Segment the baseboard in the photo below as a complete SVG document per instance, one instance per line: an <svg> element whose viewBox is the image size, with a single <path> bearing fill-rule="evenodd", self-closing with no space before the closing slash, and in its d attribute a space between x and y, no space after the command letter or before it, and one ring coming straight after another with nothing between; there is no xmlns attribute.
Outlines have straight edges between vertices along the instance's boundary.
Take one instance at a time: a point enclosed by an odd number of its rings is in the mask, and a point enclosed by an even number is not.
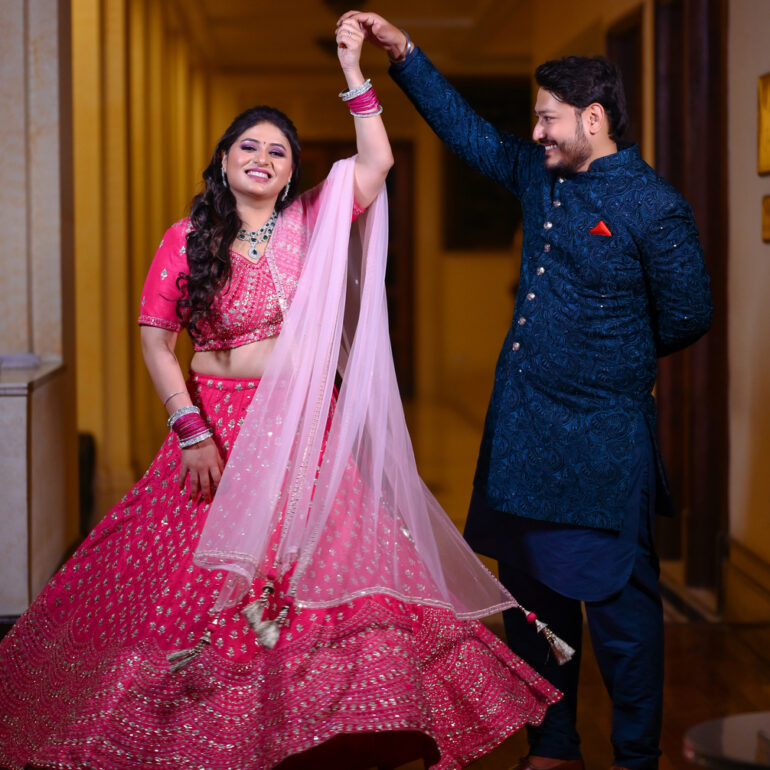
<svg viewBox="0 0 770 770"><path fill-rule="evenodd" d="M660 588L661 596L668 604L688 621L716 623L723 619L719 611L716 593L710 589L694 588L686 585L684 565L681 560L661 560Z"/></svg>
<svg viewBox="0 0 770 770"><path fill-rule="evenodd" d="M724 617L726 621L740 623L759 623L770 622L770 563L737 540L730 539L728 546L728 557L724 563L723 573L724 597Z"/></svg>

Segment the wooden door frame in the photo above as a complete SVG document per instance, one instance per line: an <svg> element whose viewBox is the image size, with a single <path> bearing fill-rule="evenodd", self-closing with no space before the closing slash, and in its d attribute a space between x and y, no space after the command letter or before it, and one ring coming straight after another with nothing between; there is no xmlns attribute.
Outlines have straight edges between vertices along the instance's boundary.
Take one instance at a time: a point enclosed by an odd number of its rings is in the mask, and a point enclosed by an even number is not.
<svg viewBox="0 0 770 770"><path fill-rule="evenodd" d="M712 327L707 335L685 351L661 360L658 383L659 427L661 447L671 479L676 504L682 515L682 525L677 533L671 526L659 526L663 556L683 558L685 585L713 589L719 598L728 524L727 315L726 94L726 0L657 0L655 8L656 60L656 169L681 191L691 205L698 225L710 277L715 311Z"/></svg>

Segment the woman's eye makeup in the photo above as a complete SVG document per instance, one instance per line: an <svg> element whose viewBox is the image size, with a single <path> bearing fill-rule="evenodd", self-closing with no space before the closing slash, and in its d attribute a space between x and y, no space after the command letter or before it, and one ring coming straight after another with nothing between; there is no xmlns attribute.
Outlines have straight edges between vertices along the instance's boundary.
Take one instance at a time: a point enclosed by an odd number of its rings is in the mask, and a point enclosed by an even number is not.
<svg viewBox="0 0 770 770"><path fill-rule="evenodd" d="M286 157L286 152L284 148L272 146L268 149L268 153L276 157ZM248 152L254 152L258 151L258 147L256 144L249 142L245 142L240 145L240 150Z"/></svg>

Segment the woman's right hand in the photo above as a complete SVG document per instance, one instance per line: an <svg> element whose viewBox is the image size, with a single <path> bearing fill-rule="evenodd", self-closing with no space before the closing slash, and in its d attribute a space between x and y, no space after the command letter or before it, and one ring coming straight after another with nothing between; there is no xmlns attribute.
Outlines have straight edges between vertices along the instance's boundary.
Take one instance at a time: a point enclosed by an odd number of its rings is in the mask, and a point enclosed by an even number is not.
<svg viewBox="0 0 770 770"><path fill-rule="evenodd" d="M363 77L360 73L359 64L364 35L359 24L352 20L339 23L335 31L335 37L337 45L337 54L342 69L346 74L351 70L359 75L357 79L353 73L354 79L363 81Z"/></svg>
<svg viewBox="0 0 770 770"><path fill-rule="evenodd" d="M212 438L208 438L181 450L181 464L178 479L180 489L184 488L185 480L189 474L190 499L197 503L202 496L207 502L211 502L222 475L225 464L218 447Z"/></svg>
<svg viewBox="0 0 770 770"><path fill-rule="evenodd" d="M375 13L352 10L343 14L337 21L338 28L346 21L352 21L360 25L364 35L364 39L387 52L388 56L395 61L404 57L408 49L409 41L404 31L397 27L381 16Z"/></svg>

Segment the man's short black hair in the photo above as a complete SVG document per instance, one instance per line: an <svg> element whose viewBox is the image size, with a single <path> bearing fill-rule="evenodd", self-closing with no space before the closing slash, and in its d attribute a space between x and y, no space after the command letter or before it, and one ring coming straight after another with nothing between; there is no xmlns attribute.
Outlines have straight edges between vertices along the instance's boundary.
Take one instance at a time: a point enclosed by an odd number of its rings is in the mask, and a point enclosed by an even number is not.
<svg viewBox="0 0 770 770"><path fill-rule="evenodd" d="M582 110L594 102L601 104L607 114L609 122L609 136L615 141L623 135L628 123L625 93L620 72L616 66L604 56L587 57L570 56L542 63L535 71L536 81L540 87L551 92L561 101Z"/></svg>

